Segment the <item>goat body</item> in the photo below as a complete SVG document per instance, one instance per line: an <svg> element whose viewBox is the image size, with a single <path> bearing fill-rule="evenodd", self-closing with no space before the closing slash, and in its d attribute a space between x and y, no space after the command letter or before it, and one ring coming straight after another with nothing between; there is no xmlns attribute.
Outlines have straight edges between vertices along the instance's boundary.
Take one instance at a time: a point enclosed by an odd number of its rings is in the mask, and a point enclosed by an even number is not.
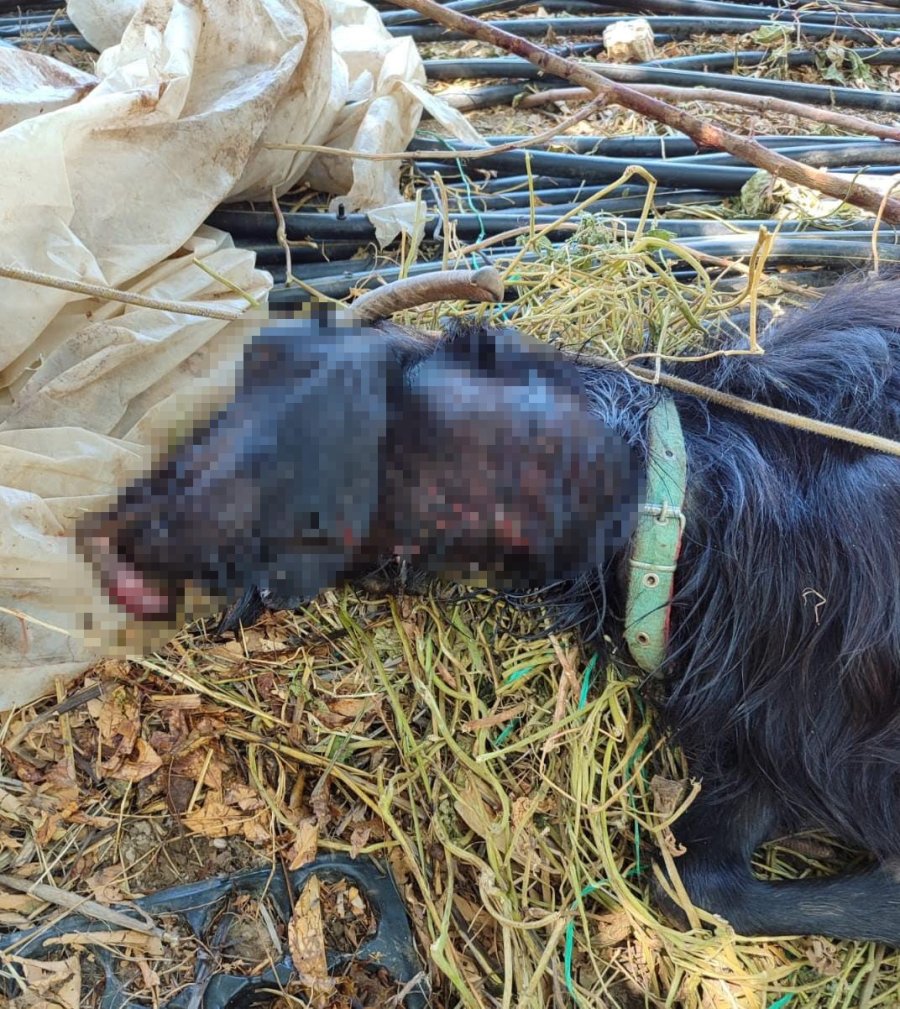
<svg viewBox="0 0 900 1009"><path fill-rule="evenodd" d="M576 627L595 645L620 636L629 545L647 464L647 417L659 392L614 367L555 354L512 330L457 324L437 347L395 330L366 330L317 308L310 317L266 328L248 348L235 400L144 478L126 490L109 513L88 519L78 536L113 599L142 619L173 619L187 579L227 593L257 585L270 605L287 604L364 574L392 555L440 576L480 579L509 593L539 590L558 627ZM900 944L900 718L900 460L676 394L688 460L686 519L663 676L662 712L704 787L674 830L687 851L677 864L692 901L747 934L820 934ZM892 282L842 286L815 305L769 327L763 356L722 357L673 365L673 373L707 386L813 418L900 440L900 299ZM806 826L820 826L878 857L872 870L822 879L767 883L751 874L750 855L767 838Z"/></svg>

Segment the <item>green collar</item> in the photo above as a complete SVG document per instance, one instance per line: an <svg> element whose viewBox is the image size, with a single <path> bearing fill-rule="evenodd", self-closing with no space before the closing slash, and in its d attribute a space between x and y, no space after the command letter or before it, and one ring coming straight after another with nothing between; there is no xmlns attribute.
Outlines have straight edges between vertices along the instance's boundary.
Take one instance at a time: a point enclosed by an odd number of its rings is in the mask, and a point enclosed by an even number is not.
<svg viewBox="0 0 900 1009"><path fill-rule="evenodd" d="M646 504L641 505L630 558L624 636L634 661L646 672L657 672L665 659L669 632L670 610L674 580L685 521L682 511L686 486L686 453L679 415L672 397L664 392L649 414Z"/></svg>

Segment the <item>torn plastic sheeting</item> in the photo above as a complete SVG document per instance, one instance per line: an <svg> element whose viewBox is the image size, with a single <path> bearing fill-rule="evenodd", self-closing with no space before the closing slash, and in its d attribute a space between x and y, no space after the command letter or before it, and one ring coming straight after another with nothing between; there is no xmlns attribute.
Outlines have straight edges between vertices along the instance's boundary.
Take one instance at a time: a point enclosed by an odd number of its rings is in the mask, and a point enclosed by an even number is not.
<svg viewBox="0 0 900 1009"><path fill-rule="evenodd" d="M322 143L327 146L373 154L405 150L417 127L422 113L422 104L418 96L407 88L410 83L424 87L426 78L422 61L410 40L393 38L384 27L376 10L360 0L332 0L329 7L335 22L333 37L335 48L346 67L349 84L348 101ZM384 245L401 230L409 231L411 216L409 201L404 201L399 189L400 162L386 162L335 155L320 155L312 161L303 177L312 187L324 192L339 194L332 203L339 203L349 211L376 212L373 221L378 239Z"/></svg>
<svg viewBox="0 0 900 1009"><path fill-rule="evenodd" d="M87 94L98 83L94 76L41 54L6 45L0 47L0 131L31 117L75 103Z"/></svg>
<svg viewBox="0 0 900 1009"><path fill-rule="evenodd" d="M87 41L99 52L118 44L134 14L140 5L139 0L68 0L66 7L67 14Z"/></svg>
<svg viewBox="0 0 900 1009"><path fill-rule="evenodd" d="M269 145L288 144L325 146L371 153L405 150L417 127L425 103L431 114L457 137L475 144L481 139L460 114L426 91L424 67L413 42L393 37L383 25L376 9L361 0L327 0L327 4L306 1L302 4L311 41L293 72L288 90L275 107L242 176L226 198L232 200L269 198L273 189L281 195L302 178L314 188L338 196L343 204L366 213L375 212L378 238L384 244L409 227L411 213L399 191L399 162L383 162L276 149ZM87 38L99 46L110 39L108 5L97 0L71 0L69 14ZM115 22L140 6L137 0L114 0L112 17ZM237 21L262 0L232 0L233 16ZM323 33L330 34L331 45L326 53L318 43Z"/></svg>
<svg viewBox="0 0 900 1009"><path fill-rule="evenodd" d="M121 44L105 51L97 64L99 84L78 103L17 123L0 134L0 261L68 278L121 287L175 252L241 179L256 144L306 47L312 43L330 51L328 32L314 43L307 38L305 17L289 0L259 0L253 31L210 2L208 10L181 0L163 0L143 10L130 21ZM28 286L0 279L5 318L0 326L0 386L9 386L33 363L36 349L45 354L63 334L45 332L62 308L78 296L49 287Z"/></svg>
<svg viewBox="0 0 900 1009"><path fill-rule="evenodd" d="M57 677L78 673L100 657L126 650L135 654L163 641L146 637L107 602L90 567L75 557L71 532L80 514L106 507L117 489L141 472L172 435L228 400L243 345L260 322L257 311L234 323L107 302L78 302L79 318L71 318L70 336L43 360L12 406L6 405L0 431L0 710L37 696ZM181 255L159 265L131 290L152 297L240 311L247 302L192 263L196 256L208 268L256 298L264 298L272 279L255 268L251 252L234 248L230 236L206 227L186 245ZM83 614L91 613L93 628L85 627Z"/></svg>

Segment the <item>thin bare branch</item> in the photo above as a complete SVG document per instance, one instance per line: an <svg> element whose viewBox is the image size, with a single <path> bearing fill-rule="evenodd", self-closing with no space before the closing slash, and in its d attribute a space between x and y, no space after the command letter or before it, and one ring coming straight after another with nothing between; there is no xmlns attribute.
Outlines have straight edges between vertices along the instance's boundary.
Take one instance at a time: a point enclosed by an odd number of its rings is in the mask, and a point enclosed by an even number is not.
<svg viewBox="0 0 900 1009"><path fill-rule="evenodd" d="M751 95L715 88L698 87L694 88L644 84L632 84L632 89L667 102L703 101L713 104L728 104L753 110L763 114L772 113L791 115L883 140L900 141L900 128L877 123L860 116L774 97ZM550 89L526 94L517 104L523 109L560 101L582 101L591 98L591 91L582 87Z"/></svg>
<svg viewBox="0 0 900 1009"><path fill-rule="evenodd" d="M103 300L111 301L168 312L193 316L231 321L241 318L241 311L217 309L195 304L159 299L136 294L103 285L71 280L33 270L9 266L0 266L0 277L68 291Z"/></svg>

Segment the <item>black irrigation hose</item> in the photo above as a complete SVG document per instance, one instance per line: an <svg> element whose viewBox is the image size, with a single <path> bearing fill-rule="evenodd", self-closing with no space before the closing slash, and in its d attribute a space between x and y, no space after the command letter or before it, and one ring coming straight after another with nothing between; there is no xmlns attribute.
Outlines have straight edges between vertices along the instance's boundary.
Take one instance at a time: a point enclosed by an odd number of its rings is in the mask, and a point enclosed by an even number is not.
<svg viewBox="0 0 900 1009"><path fill-rule="evenodd" d="M521 83L489 85L480 88L459 90L453 89L441 92L441 97L448 101L456 108L464 112L509 105L517 98L527 92ZM428 116L427 112L423 115Z"/></svg>
<svg viewBox="0 0 900 1009"><path fill-rule="evenodd" d="M65 31L71 33L78 32L76 27L69 19L61 18L52 22L47 20L33 22L23 21L15 23L5 23L0 20L0 38L9 39L16 39L21 38L23 42L34 42L41 38L47 31L46 42L60 42L59 32ZM29 32L28 38L23 36L23 32Z"/></svg>
<svg viewBox="0 0 900 1009"><path fill-rule="evenodd" d="M772 265L789 264L861 266L872 261L871 242L855 239L845 240L828 236L783 235L775 238L767 262ZM353 269L343 268L336 264L310 264L294 271L295 275L306 282L318 292L332 298L348 297L351 290L376 286L380 282L389 282L399 278L401 268L370 258L365 260L353 260ZM681 240L679 244L692 251L720 258L746 257L755 246L756 236L729 236L725 237L704 237ZM269 304L283 307L301 304L309 300L309 295L297 289L278 286L269 294ZM900 245L878 243L879 258L885 262L900 262ZM441 269L441 260L413 264L408 275L417 275ZM496 249L484 258L484 262L497 262L500 258L514 254L514 249ZM283 271L270 270L277 283L283 285ZM677 271L680 279L688 279L693 274L689 268ZM536 258L534 253L526 253L523 259L528 263ZM678 253L663 253L671 260L678 261ZM603 255L605 250L598 250L598 255Z"/></svg>
<svg viewBox="0 0 900 1009"><path fill-rule="evenodd" d="M846 168L852 166L877 166L888 167L895 171L900 171L900 144L889 143L878 146L848 143L844 145L836 145L823 149L817 149L812 145L796 148L784 148L783 153L802 163L813 167Z"/></svg>
<svg viewBox="0 0 900 1009"><path fill-rule="evenodd" d="M523 5L524 0L455 0L441 4L443 8L472 16L484 13L514 9ZM419 23L425 20L421 14L413 10L396 9L386 10L381 14L381 19L385 27L391 27Z"/></svg>
<svg viewBox="0 0 900 1009"><path fill-rule="evenodd" d="M694 206L721 202L722 193L691 189L673 190L657 189L653 199L654 206L660 211L680 206ZM613 213L639 212L646 202L646 188L625 186L617 189L615 197L608 197L597 203L592 205L596 210L608 210ZM491 180L480 185L480 189L483 193L491 195L507 195L511 192L527 193L529 181L527 177L519 176ZM581 187L582 199L604 187ZM561 187L562 191L571 187Z"/></svg>
<svg viewBox="0 0 900 1009"><path fill-rule="evenodd" d="M0 23L3 27L16 26L29 26L37 23L41 28L62 23L72 26L72 22L63 16L59 18L59 12L42 11L36 12L25 11L15 14L0 14Z"/></svg>
<svg viewBox="0 0 900 1009"><path fill-rule="evenodd" d="M531 206L531 192L526 186L509 192L463 194L455 191L452 196L453 201L467 211L482 213L489 211L503 212L512 209L524 209ZM600 187L580 186L555 188L534 189L534 197L538 206L552 207L559 213L561 207L580 204L600 192ZM658 191L653 204L658 213L679 206L694 205L721 201L721 194L698 191L677 191L669 196ZM638 195L601 198L591 206L591 212L627 213L641 210L646 200L646 191Z"/></svg>
<svg viewBox="0 0 900 1009"><path fill-rule="evenodd" d="M841 168L851 170L866 170L879 175L881 167L893 172L900 172L900 144L888 143L883 145L877 142L873 144L864 143L856 144L851 143L829 145L824 148L814 143L776 148L778 152L799 162L814 167ZM717 152L697 155L689 158L678 159L680 163L688 163L700 166L746 166L748 162L727 153Z"/></svg>
<svg viewBox="0 0 900 1009"><path fill-rule="evenodd" d="M654 12L654 8L662 13L715 17L730 17L745 18L749 16L764 18L775 15L791 20L798 18L827 21L837 16L854 20L861 16L865 19L870 16L892 18L900 8L900 0L883 0L879 4L868 0L824 0L819 7L812 7L808 0L741 0L708 0L722 3L718 13L708 6L707 0L670 0L649 0L619 0L615 2L603 2L599 0L571 0L594 10L617 15L621 18L640 16ZM390 0L374 0L374 7L383 10L395 10ZM568 0L549 0L564 9ZM522 6L527 6L540 0L522 0ZM436 0L442 6L448 6L447 0ZM676 8L677 3L684 6Z"/></svg>
<svg viewBox="0 0 900 1009"><path fill-rule="evenodd" d="M371 257L367 259L353 260L353 269L343 268L338 264L314 264L293 271L295 276L307 283L319 293L332 298L345 298L352 290L379 286L380 282L390 282L400 278L402 269L381 258ZM284 288L284 271L269 270L278 285L269 295L269 304L278 307L302 304L310 300L310 295L297 288ZM406 276L416 276L442 270L442 262L438 259L413 264L406 272ZM492 256L481 265L495 261L498 256L510 257L518 251L514 248L492 250ZM533 261L537 256L530 252L523 257L524 261Z"/></svg>
<svg viewBox="0 0 900 1009"><path fill-rule="evenodd" d="M19 0L0 0L0 15L11 16L17 15L21 12L31 14L39 12L43 14L57 10L66 6L65 0L42 0L44 2L24 3Z"/></svg>
<svg viewBox="0 0 900 1009"><path fill-rule="evenodd" d="M81 34L61 37L49 36L44 40L44 46L64 45L77 50L88 52L95 54L98 52ZM14 39L4 40L0 39L0 41L5 41L19 47L23 47L38 42L38 38L24 38L18 37Z"/></svg>
<svg viewBox="0 0 900 1009"><path fill-rule="evenodd" d="M486 193L501 192L514 187L519 187L524 190L531 186L537 191L574 188L572 179L563 179L553 176L534 175L506 176L498 177L492 173L489 177L478 178L478 169L471 165L463 174L454 164L453 168L445 162L423 163L418 166L429 181L434 173L438 173L445 184L458 187L475 181L478 191ZM646 193L646 186L619 189L626 195L635 195L639 192ZM588 190L601 189L601 186L587 186ZM434 203L440 202L436 192ZM721 194L716 194L715 199L721 200ZM579 187L584 188L583 182L579 181Z"/></svg>
<svg viewBox="0 0 900 1009"><path fill-rule="evenodd" d="M496 11L508 10L535 5L535 0L494 0L452 0L452 2L440 3L443 8L475 16ZM572 14L582 13L595 15L601 12L620 13L624 6L620 4L595 2L593 0L541 0L540 6L547 10L560 10ZM386 26L434 24L433 20L414 10L407 9L399 10L377 4L374 6L383 8L382 21Z"/></svg>
<svg viewBox="0 0 900 1009"><path fill-rule="evenodd" d="M820 53L812 50L793 50L775 57L772 53L764 51L746 50L742 51L700 54L672 57L648 61L642 65L678 69L693 69L721 71L734 67L745 68L756 66L770 59L775 67L787 66L791 67L814 66ZM872 66L900 64L900 48L891 48L859 47L850 51Z"/></svg>
<svg viewBox="0 0 900 1009"><path fill-rule="evenodd" d="M661 136L651 135L638 135L606 137L598 135L561 135L536 146L541 149L560 145L580 154L599 154L610 157L625 158L683 158L705 157L692 139L682 135ZM883 141L850 138L837 135L756 135L755 141L768 149L779 150L797 149L806 146L813 148L843 146L849 144L875 149L891 145ZM450 140L434 140L418 135L409 145L410 150L446 150L448 144L457 145L462 149L468 146L465 142ZM521 143L533 138L520 134L484 136L485 141L492 146L508 143ZM900 144L892 148L900 152Z"/></svg>
<svg viewBox="0 0 900 1009"><path fill-rule="evenodd" d="M529 170L535 174L590 183L612 182L621 175L625 167L621 159L595 155L568 154L541 150L516 150L480 158L471 166L480 170L493 170L525 175ZM727 193L735 193L758 169L734 165L705 165L694 163L684 163L677 159L668 160L646 158L641 163L662 186L700 188ZM453 171L453 165L444 163L447 175Z"/></svg>
<svg viewBox="0 0 900 1009"><path fill-rule="evenodd" d="M865 164L900 165L900 143L842 137L837 136L825 138L808 137L761 138L763 146L808 164L831 167ZM675 154L672 146L659 143L636 144L628 143L633 138L622 138L625 142L620 146L599 137L583 136L561 136L529 148L532 152L545 151L551 147L564 149L558 153L612 157L621 160L663 159L670 163L704 166L747 166L745 161L723 152L697 152L696 147L689 153ZM466 142L446 139L437 141L415 136L409 145L409 150L416 152L472 149ZM512 143L525 144L531 139L523 135L485 137L491 147ZM469 168L478 168L479 162L490 159L479 158L469 161ZM819 139L827 139L830 143L820 144ZM447 159L448 167L457 164Z"/></svg>
<svg viewBox="0 0 900 1009"><path fill-rule="evenodd" d="M654 218L653 229L670 232L681 243L705 237L734 237L749 242L751 248L757 239L760 227L784 235L799 235L824 241L841 240L847 232L870 234L874 228L874 219L842 221L832 229L826 229L814 223L800 220L744 219L728 221L721 220L686 218ZM879 245L900 246L900 227L882 224L879 228ZM614 217L607 222L611 228L624 228L630 233L634 232L640 222L640 217ZM859 234L854 234L854 240L858 239Z"/></svg>
<svg viewBox="0 0 900 1009"><path fill-rule="evenodd" d="M285 213L284 218L289 240L354 241L363 242L372 241L375 237L375 228L364 214L351 214L340 220L330 214L300 213ZM529 224L530 214L526 209L506 214L496 212L449 214L449 220L454 224L457 237L468 241L495 235ZM236 242L247 239L275 241L276 224L273 215L265 212L227 211L215 211L207 220L210 225L229 232ZM425 229L426 240L440 235L443 224L442 217L432 212ZM553 222L560 216L555 207L536 211L534 218L540 227ZM556 230L563 238L571 229L562 228Z"/></svg>
<svg viewBox="0 0 900 1009"><path fill-rule="evenodd" d="M733 71L757 66L769 60L774 68L814 66L820 53L814 50L792 50L788 52L775 54L766 50L736 50L726 52L704 53L655 59L644 62L642 66L715 71ZM863 59L871 66L894 65L900 62L900 51L896 48L872 47L857 47L852 50L845 50ZM577 57L595 56L606 51L602 41L584 42L548 47L558 55ZM659 42L663 37L658 35L655 40Z"/></svg>
<svg viewBox="0 0 900 1009"><path fill-rule="evenodd" d="M807 237L803 235L783 235L775 238L770 252L767 257L767 263L773 265L790 261L839 263L851 260L867 262L872 260L872 245L870 241L827 236L821 237ZM726 238L716 237L704 237L682 240L678 243L693 252L721 258L732 258L749 255L756 246L757 238L751 235L734 235ZM900 244L878 242L878 257L888 262L900 262Z"/></svg>
<svg viewBox="0 0 900 1009"><path fill-rule="evenodd" d="M537 174L589 183L609 183L618 178L626 167L622 159L593 155L570 154L537 150L524 151L518 150L477 159L479 169L522 174L530 170ZM706 166L677 159L670 160L646 158L641 160L641 165L652 174L659 184L665 187L701 188L722 193L736 193L756 172L757 168L735 165L716 165Z"/></svg>
<svg viewBox="0 0 900 1009"><path fill-rule="evenodd" d="M733 68L744 68L758 65L770 57L768 53L754 51L742 51L733 53L714 53L675 57L645 62L642 66L701 72L716 71L727 71ZM443 91L440 96L462 111L471 111L512 104L517 99L528 92L522 82L516 83L488 85L480 88ZM859 48L852 51L864 56L869 66L900 65L900 46L891 49ZM602 42L552 48L557 54L583 57L603 49ZM814 65L817 53L805 50L787 54L786 63L792 67ZM559 87L559 83L537 84L530 90L539 91ZM426 67L432 65L426 60ZM779 66L783 65L779 57Z"/></svg>
<svg viewBox="0 0 900 1009"><path fill-rule="evenodd" d="M601 34L606 27L622 20L620 16L603 17L576 17L526 18L482 22L524 38L545 36L550 30L556 36ZM773 23L765 19L751 19L651 16L646 19L654 32L680 39L684 39L703 34L745 34L754 32L763 27L771 27ZM866 29L803 22L795 26L797 34L819 39L832 37L871 45L874 40L887 45L900 40L900 26L893 29ZM418 43L460 41L470 38L466 32L448 29L440 25L399 25L390 29L392 35L399 37L411 37Z"/></svg>
<svg viewBox="0 0 900 1009"><path fill-rule="evenodd" d="M881 26L889 28L896 26L897 20L896 12L879 11L868 9L853 11L833 10L831 4L825 10L795 9L760 4L754 7L753 14L762 18L805 24L810 21L830 24L842 20L850 24ZM721 0L620 0L617 6L620 11L628 12L629 17L650 12L698 17L743 19L747 17L748 2L741 3L725 2Z"/></svg>
<svg viewBox="0 0 900 1009"><path fill-rule="evenodd" d="M295 246L291 248L291 256L292 264L306 264L328 262L341 262L349 260L368 244L366 240L344 241L327 241L319 241L315 247ZM286 260L284 248L278 242L248 241L238 240L239 247L255 253L257 266L265 267L272 264L284 267ZM370 242L375 242L373 229Z"/></svg>
<svg viewBox="0 0 900 1009"><path fill-rule="evenodd" d="M679 207L704 205L721 202L721 194L702 191L681 191L667 192L658 190L654 197L653 206L658 214ZM590 210L595 213L626 214L641 213L646 202L646 192L639 194L603 198L592 204ZM525 208L531 205L525 188L509 193L504 193L498 190L484 198L491 201L519 197L518 201L512 205ZM564 203L582 202L599 190L589 187L583 187L578 190L562 189L558 193L572 194ZM544 204L559 207L552 199L552 191L544 191L540 194L536 193ZM491 202L484 209L502 209L503 204ZM477 203L477 196L471 204L473 210L481 210Z"/></svg>
<svg viewBox="0 0 900 1009"><path fill-rule="evenodd" d="M323 243L318 251L297 246L291 256L297 261L315 262L325 252L338 259L341 253L353 254L359 244L375 241L375 228L364 214L352 214L341 219L329 214L299 212L284 214L287 234L290 240L311 240ZM528 227L533 220L538 228L554 223L563 212L577 209L578 203L566 205L536 208L532 214L529 207L515 207L500 211L450 213L447 221L432 210L425 228L426 240L439 239L446 223L452 223L457 237L464 240L479 240L483 237L492 237L517 228ZM249 245L267 256L284 255L276 240L276 223L273 215L266 211L220 211L208 217L208 223L229 232L238 243ZM755 239L760 226L785 234L814 230L807 221L748 220L728 222L673 218L660 221L658 226L681 237L717 234L745 233L748 240ZM848 231L872 231L872 221L843 222L837 232L825 229L824 234L838 238ZM900 234L897 229L885 225L880 234L880 241L896 243ZM634 226L638 218L617 218L625 226ZM571 228L551 229L550 234L570 235ZM591 213L611 209L598 203Z"/></svg>
<svg viewBox="0 0 900 1009"><path fill-rule="evenodd" d="M531 206L529 190L526 188L507 193L498 192L482 196L456 197L457 202L473 212L495 211L502 212L507 209L525 209ZM667 195L658 191L652 203L657 213L677 207L720 202L721 194L701 191L679 191ZM536 190L534 195L541 205L551 206L559 213L561 207L582 203L600 190L595 187L565 188L554 190ZM625 214L640 212L646 201L646 191L642 195L607 198L601 199L591 205L590 212L597 213Z"/></svg>
<svg viewBox="0 0 900 1009"><path fill-rule="evenodd" d="M874 226L873 221L842 222L835 231L824 231L803 221L746 220L731 222L708 220L666 218L654 221L654 229L669 233L681 242L703 237L722 238L741 235L756 236L760 227L765 227L772 232L780 228L780 234L802 234L809 238L840 237L851 231L857 235L871 234ZM346 262L359 252L365 242L326 242L314 248L292 249L292 266L299 265ZM276 242L241 242L239 247L255 253L257 266L282 268L286 265L284 249ZM633 234L641 219L637 217L618 217L607 222L614 232L624 229ZM900 231L890 227L881 229L879 236L879 248L884 245L900 245ZM520 223L527 223L529 216L525 213ZM371 241L375 243L373 229Z"/></svg>
<svg viewBox="0 0 900 1009"><path fill-rule="evenodd" d="M692 71L682 71L653 66L597 63L590 68L614 81L631 84L638 83L692 87L696 86L717 88L752 95L783 98L808 104L896 112L900 111L900 94L880 91L866 91L849 88L780 81ZM430 81L471 80L489 78L555 81L565 85L569 83L545 74L540 68L526 60L513 57L423 61Z"/></svg>
<svg viewBox="0 0 900 1009"><path fill-rule="evenodd" d="M539 176L593 183L611 182L620 176L625 167L622 158L612 158L594 154L581 154L531 149L510 151L476 159L464 170L470 177L480 171L527 172L529 164L532 172ZM643 157L639 162L664 186L702 188L723 193L735 193L759 170L727 154L715 153L686 158L658 159ZM824 151L806 145L798 149L784 148L783 152L803 163L821 167L843 168L847 170L869 169L873 174L890 174L900 171L900 147L886 145L870 148L866 145L847 144ZM453 162L420 162L419 169L423 174L438 170L446 180L461 177L461 168Z"/></svg>
<svg viewBox="0 0 900 1009"><path fill-rule="evenodd" d="M609 12L626 18L652 13L701 17L747 19L749 6L754 17L789 21L810 21L829 24L844 18L850 24L894 27L900 0L893 4L845 4L829 2L825 9L809 9L804 0L776 7L763 0L746 0L742 4L723 0L620 0L616 3L593 2L589 0L546 0L540 5L546 8L577 9ZM417 23L428 20L415 11L399 12L386 2L376 2L375 6L388 12L408 15L403 20L397 19L395 23ZM475 0L483 12L499 9L504 0ZM462 10L461 2L441 3L441 7ZM528 0L522 0L511 7L528 5Z"/></svg>

